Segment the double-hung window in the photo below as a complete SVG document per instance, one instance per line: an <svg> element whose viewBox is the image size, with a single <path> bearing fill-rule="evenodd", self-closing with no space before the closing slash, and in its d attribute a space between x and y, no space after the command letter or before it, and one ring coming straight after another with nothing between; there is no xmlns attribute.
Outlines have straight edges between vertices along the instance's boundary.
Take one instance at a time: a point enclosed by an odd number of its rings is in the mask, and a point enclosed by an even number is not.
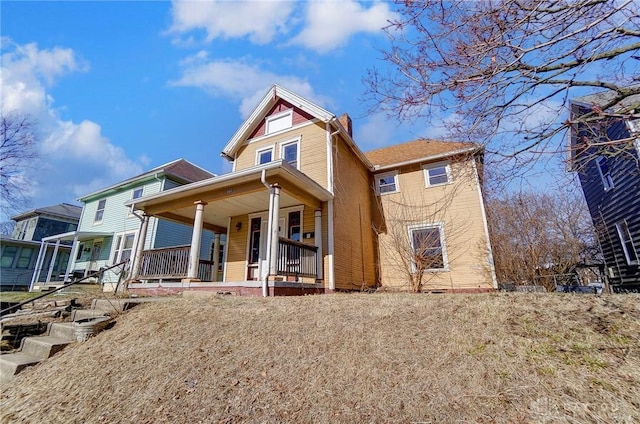
<svg viewBox="0 0 640 424"><path fill-rule="evenodd" d="M399 188L397 176L397 172L393 172L391 173L380 174L375 176L376 186L376 190L378 194L392 193L399 192Z"/></svg>
<svg viewBox="0 0 640 424"><path fill-rule="evenodd" d="M626 260L628 265L639 265L640 263L637 251L630 231L628 225L626 221L621 222L616 224L617 229L620 240L622 245Z"/></svg>
<svg viewBox="0 0 640 424"><path fill-rule="evenodd" d="M614 183L612 178L608 161L605 156L600 156L596 158L597 168L603 184L604 190L607 191L614 187Z"/></svg>
<svg viewBox="0 0 640 424"><path fill-rule="evenodd" d="M143 188L137 188L139 189L135 189L132 194L132 200L142 197L143 193ZM129 213L132 214L133 214L134 210L134 205L132 205L131 204Z"/></svg>
<svg viewBox="0 0 640 424"><path fill-rule="evenodd" d="M2 268L12 268L16 254L19 248L15 246L5 246L2 250L1 264Z"/></svg>
<svg viewBox="0 0 640 424"><path fill-rule="evenodd" d="M281 157L284 161L297 168L299 168L299 144L298 140L292 142L286 143L281 146Z"/></svg>
<svg viewBox="0 0 640 424"><path fill-rule="evenodd" d="M115 264L122 262L128 259L132 256L132 251L134 243L135 237L135 232L127 233L116 235L116 240L114 254L112 263Z"/></svg>
<svg viewBox="0 0 640 424"><path fill-rule="evenodd" d="M266 148L258 150L257 149L256 156L256 164L259 165L271 162L273 159L273 146Z"/></svg>
<svg viewBox="0 0 640 424"><path fill-rule="evenodd" d="M22 248L18 257L17 263L16 264L16 268L21 269L28 269L31 261L34 250L35 249L29 248Z"/></svg>
<svg viewBox="0 0 640 424"><path fill-rule="evenodd" d="M414 271L441 270L447 269L447 260L444 239L443 229L441 224L426 224L409 227L409 233Z"/></svg>
<svg viewBox="0 0 640 424"><path fill-rule="evenodd" d="M94 218L94 223L98 223L102 222L104 214L104 212L106 204L106 199L101 199L98 203Z"/></svg>
<svg viewBox="0 0 640 424"><path fill-rule="evenodd" d="M424 165L423 167L425 182L426 187L441 185L451 182L451 171L449 163L439 163L437 164Z"/></svg>

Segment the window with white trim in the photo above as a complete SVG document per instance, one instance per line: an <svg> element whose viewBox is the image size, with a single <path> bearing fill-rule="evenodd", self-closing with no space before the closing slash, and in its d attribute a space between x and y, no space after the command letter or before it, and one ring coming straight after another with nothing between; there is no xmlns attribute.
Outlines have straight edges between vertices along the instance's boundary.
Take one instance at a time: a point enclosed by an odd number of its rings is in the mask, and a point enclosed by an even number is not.
<svg viewBox="0 0 640 424"><path fill-rule="evenodd" d="M603 184L604 190L607 191L613 188L614 184L613 180L611 176L609 164L607 158L604 156L600 156L595 159L596 161L597 168Z"/></svg>
<svg viewBox="0 0 640 424"><path fill-rule="evenodd" d="M399 192L399 186L397 178L397 173L395 171L391 173L379 174L375 176L376 190L378 194L392 193Z"/></svg>
<svg viewBox="0 0 640 424"><path fill-rule="evenodd" d="M16 254L19 248L15 246L4 246L2 250L1 263L2 268L12 268Z"/></svg>
<svg viewBox="0 0 640 424"><path fill-rule="evenodd" d="M104 210L106 205L106 199L101 199L98 203L96 211L94 218L94 223L98 223L103 221Z"/></svg>
<svg viewBox="0 0 640 424"><path fill-rule="evenodd" d="M134 200L138 198L141 198L143 194L143 188L137 188L139 189L135 189L132 193L132 197L131 200ZM128 208L130 208L129 213L132 214L133 214L134 210L134 205L132 205Z"/></svg>
<svg viewBox="0 0 640 424"><path fill-rule="evenodd" d="M424 173L426 187L428 187L446 184L452 181L451 171L449 163L438 163L436 164L423 165L423 169Z"/></svg>
<svg viewBox="0 0 640 424"><path fill-rule="evenodd" d="M628 265L636 265L640 264L638 254L630 231L626 220L616 224L617 231L622 245L626 260Z"/></svg>
<svg viewBox="0 0 640 424"><path fill-rule="evenodd" d="M256 156L256 165L259 165L267 163L273 161L273 150L274 150L273 146L266 148L258 150L257 149Z"/></svg>
<svg viewBox="0 0 640 424"><path fill-rule="evenodd" d="M132 255L132 251L134 243L135 237L135 231L130 233L123 233L116 236L115 240L115 247L112 260L112 264L116 264L129 259Z"/></svg>
<svg viewBox="0 0 640 424"><path fill-rule="evenodd" d="M442 224L425 224L416 226L409 227L409 234L411 246L412 262L414 272L423 271L432 271L445 270L448 268Z"/></svg>
<svg viewBox="0 0 640 424"><path fill-rule="evenodd" d="M284 161L297 168L299 168L299 142L297 139L296 141L287 143L281 145L281 157Z"/></svg>
<svg viewBox="0 0 640 424"><path fill-rule="evenodd" d="M34 252L34 249L30 248L27 248L23 247L20 251L17 261L16 266L17 269L28 269Z"/></svg>
<svg viewBox="0 0 640 424"><path fill-rule="evenodd" d="M293 123L293 110L289 108L289 110L276 114L270 116L266 118L265 134L269 134L287 129L292 127Z"/></svg>

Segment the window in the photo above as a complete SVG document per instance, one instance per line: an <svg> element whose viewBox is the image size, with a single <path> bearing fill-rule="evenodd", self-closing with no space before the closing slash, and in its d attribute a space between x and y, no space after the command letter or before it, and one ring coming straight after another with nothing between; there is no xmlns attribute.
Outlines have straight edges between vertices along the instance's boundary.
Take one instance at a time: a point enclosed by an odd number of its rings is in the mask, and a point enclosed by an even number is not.
<svg viewBox="0 0 640 424"><path fill-rule="evenodd" d="M451 182L451 174L450 165L446 163L439 163L441 164L424 165L423 168L425 175L425 184L427 187L445 184Z"/></svg>
<svg viewBox="0 0 640 424"><path fill-rule="evenodd" d="M272 161L273 159L273 146L271 146L271 147L259 150L256 153L256 164L258 165L268 163Z"/></svg>
<svg viewBox="0 0 640 424"><path fill-rule="evenodd" d="M121 234L116 237L115 249L112 263L114 264L119 263L128 259L131 257L135 237L135 233L129 233L127 234Z"/></svg>
<svg viewBox="0 0 640 424"><path fill-rule="evenodd" d="M281 113L275 114L266 118L266 124L265 133L269 134L286 129L292 127L293 123L293 110L288 110Z"/></svg>
<svg viewBox="0 0 640 424"><path fill-rule="evenodd" d="M625 254L626 260L628 265L636 265L640 264L637 251L634 245L634 242L629 229L627 222L623 221L624 222L617 223L616 225L619 237Z"/></svg>
<svg viewBox="0 0 640 424"><path fill-rule="evenodd" d="M103 221L104 210L106 205L106 199L101 199L98 203L96 212L94 218L94 223L98 223Z"/></svg>
<svg viewBox="0 0 640 424"><path fill-rule="evenodd" d="M287 143L288 144L283 144L281 148L281 156L283 160L295 167L298 168L299 158L298 153L299 155L298 141Z"/></svg>
<svg viewBox="0 0 640 424"><path fill-rule="evenodd" d="M290 212L288 216L288 239L300 242L301 240L301 211L296 211L294 212Z"/></svg>
<svg viewBox="0 0 640 424"><path fill-rule="evenodd" d="M445 270L447 266L446 252L442 227L440 224L430 225L432 224L408 228L413 255L412 261L414 267L414 271L437 270Z"/></svg>
<svg viewBox="0 0 640 424"><path fill-rule="evenodd" d="M18 248L15 246L5 246L2 252L1 263L1 267L4 268L8 268L12 267L16 253Z"/></svg>
<svg viewBox="0 0 640 424"><path fill-rule="evenodd" d="M396 172L392 173L389 173L376 176L376 189L378 194L391 193L399 191L399 186L397 180L397 173Z"/></svg>
<svg viewBox="0 0 640 424"><path fill-rule="evenodd" d="M604 190L607 191L613 188L614 184L611 176L610 171L609 165L606 157L600 155L596 160L597 167L603 184Z"/></svg>
<svg viewBox="0 0 640 424"><path fill-rule="evenodd" d="M133 191L131 199L134 200L142 197L143 193L143 188L138 188ZM131 204L129 213L132 214L133 214L134 210L134 205L132 205Z"/></svg>
<svg viewBox="0 0 640 424"><path fill-rule="evenodd" d="M22 248L19 254L16 265L16 268L21 269L28 269L30 264L34 249L30 248Z"/></svg>

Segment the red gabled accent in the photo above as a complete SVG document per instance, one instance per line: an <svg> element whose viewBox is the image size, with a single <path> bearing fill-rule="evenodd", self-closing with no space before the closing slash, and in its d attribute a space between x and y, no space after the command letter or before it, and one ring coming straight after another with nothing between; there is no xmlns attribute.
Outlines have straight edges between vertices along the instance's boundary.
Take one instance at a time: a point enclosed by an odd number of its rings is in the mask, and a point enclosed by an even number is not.
<svg viewBox="0 0 640 424"><path fill-rule="evenodd" d="M283 112L289 109L293 109L293 126L295 126L314 119L314 117L306 112L296 107L284 100L280 99L269 111L263 118L261 122L250 135L249 139L265 135L265 125L267 117Z"/></svg>

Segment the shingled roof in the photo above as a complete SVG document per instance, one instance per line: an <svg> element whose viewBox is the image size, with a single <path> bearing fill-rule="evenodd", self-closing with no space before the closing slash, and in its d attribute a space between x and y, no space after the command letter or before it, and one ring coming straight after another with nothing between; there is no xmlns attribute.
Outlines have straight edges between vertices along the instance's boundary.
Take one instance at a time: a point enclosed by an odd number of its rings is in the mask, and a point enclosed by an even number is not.
<svg viewBox="0 0 640 424"><path fill-rule="evenodd" d="M45 215L69 219L79 220L82 209L80 206L73 205L66 203L60 204L33 209L19 214L13 217L12 220L19 221L31 217L41 215Z"/></svg>
<svg viewBox="0 0 640 424"><path fill-rule="evenodd" d="M371 161L375 168L380 169L398 165L424 161L452 155L473 150L478 148L477 144L466 142L448 142L425 139L419 139L413 141L365 152L365 156Z"/></svg>

